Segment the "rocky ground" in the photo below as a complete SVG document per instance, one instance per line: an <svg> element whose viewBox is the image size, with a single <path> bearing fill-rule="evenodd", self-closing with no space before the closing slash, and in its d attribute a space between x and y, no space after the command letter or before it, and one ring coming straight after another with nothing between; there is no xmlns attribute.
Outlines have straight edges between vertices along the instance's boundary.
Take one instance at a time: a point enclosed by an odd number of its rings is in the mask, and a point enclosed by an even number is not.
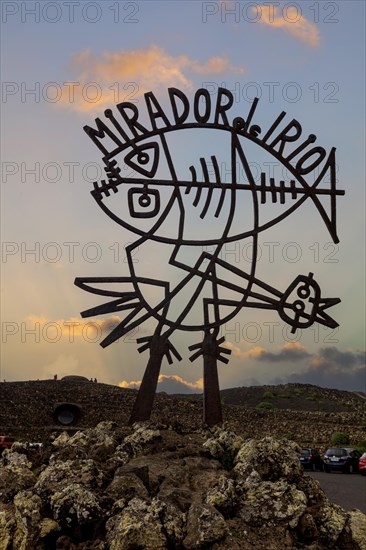
<svg viewBox="0 0 366 550"><path fill-rule="evenodd" d="M44 549L83 550L223 549L258 550L300 549L323 550L366 550L366 516L356 510L348 512L328 501L317 481L303 474L299 461L299 448L295 442L267 437L260 439L246 439L227 429L190 429L176 422L174 426L153 423L122 427L109 420L94 427L69 435L65 432L53 436L40 455L25 443L16 442L11 450L4 450L0 472L0 550L40 550Z"/></svg>

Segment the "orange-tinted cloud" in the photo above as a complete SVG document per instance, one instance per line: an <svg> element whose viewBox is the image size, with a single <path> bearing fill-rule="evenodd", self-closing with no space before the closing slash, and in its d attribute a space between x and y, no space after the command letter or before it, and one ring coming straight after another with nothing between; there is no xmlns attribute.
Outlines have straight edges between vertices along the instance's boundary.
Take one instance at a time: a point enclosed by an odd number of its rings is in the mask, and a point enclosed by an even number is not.
<svg viewBox="0 0 366 550"><path fill-rule="evenodd" d="M121 318L117 316L112 316L101 320L73 318L62 320L50 320L43 316L30 315L26 318L24 330L34 331L38 331L42 339L48 341L57 341L62 337L67 338L71 343L77 338L90 342L99 341L106 332L112 330L121 322Z"/></svg>
<svg viewBox="0 0 366 550"><path fill-rule="evenodd" d="M105 52L99 57L88 50L75 54L72 60L71 68L77 75L76 79L69 82L63 87L60 104L76 111L85 112L104 108L123 101L135 101L147 91L170 87L178 87L190 90L192 86L191 75L243 74L245 70L241 67L232 67L227 57L211 57L203 63L186 55L171 56L164 49L153 45L149 48L143 48L118 52Z"/></svg>
<svg viewBox="0 0 366 550"><path fill-rule="evenodd" d="M247 351L243 350L238 346L234 345L231 341L227 341L224 343L224 347L226 347L231 350L232 354L232 356L237 357L249 358L249 357L253 358L257 358L261 356L262 354L267 352L267 350L258 346L251 349Z"/></svg>
<svg viewBox="0 0 366 550"><path fill-rule="evenodd" d="M164 391L168 393L198 393L202 392L203 386L203 378L198 379L196 382L192 383L185 380L179 376L175 375L164 375L159 375L157 391ZM138 389L141 383L141 380L132 380L130 381L122 380L119 384L120 387L127 388Z"/></svg>
<svg viewBox="0 0 366 550"><path fill-rule="evenodd" d="M258 5L252 8L253 13L259 14L258 23L270 26L274 28L279 28L312 47L318 47L320 44L320 35L318 27L304 16L296 6L287 5L285 10L273 5Z"/></svg>

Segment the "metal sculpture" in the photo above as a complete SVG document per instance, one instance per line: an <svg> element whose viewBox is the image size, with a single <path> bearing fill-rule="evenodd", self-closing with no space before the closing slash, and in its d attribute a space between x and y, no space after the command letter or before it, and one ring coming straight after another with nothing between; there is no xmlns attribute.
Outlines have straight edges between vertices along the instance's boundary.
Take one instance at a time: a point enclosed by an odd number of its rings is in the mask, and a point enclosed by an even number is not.
<svg viewBox="0 0 366 550"><path fill-rule="evenodd" d="M203 333L203 339L189 347L192 361L202 356L204 367L204 422L209 425L222 423L217 366L218 360L227 364L230 350L223 346L224 337L220 337L220 327L231 319L244 307L275 310L292 329L307 328L315 322L333 328L339 326L326 310L340 302L340 298L323 298L312 273L299 275L283 293L255 276L259 234L286 218L306 201L312 201L322 218L334 242L338 242L336 230L336 197L345 193L336 188L335 147L328 153L320 145L313 146L317 138L313 133L301 141L302 127L295 118L278 130L287 113L282 112L266 131L252 121L258 105L258 98L253 101L246 119L237 116L231 123L228 116L234 100L230 91L220 87L215 106L207 89L196 90L192 106L186 95L175 87L168 90L171 114L165 112L152 92L144 94L149 127L142 123L136 105L128 102L118 103L119 118L109 108L104 113L108 123L96 118L96 129L85 125L84 130L102 152L107 179L95 184L91 194L104 212L118 224L138 235L138 239L126 249L130 276L76 278L75 284L84 290L112 300L82 312L82 318L125 311L127 315L100 344L106 347L149 319L156 320L156 329L151 336L139 338L139 352L149 351L149 359L130 419L130 423L149 419L151 413L162 361L165 356L169 364L182 358L170 340L173 333L179 330ZM181 155L174 160L169 142L172 131L183 130L224 131L228 137L228 149L224 153L217 145L215 154L198 158L196 164L181 165ZM147 243L159 243L169 249L169 265L180 273L180 280L147 278L138 274L133 259L134 251ZM247 143L255 145L278 160L291 177L278 181L262 170L258 183L254 178L246 152ZM253 255L251 269L247 272L221 258L224 246L245 239L252 239ZM269 220L261 221L260 210L269 200L280 208L280 212ZM230 159L230 176L222 178L218 157L226 153ZM206 217L210 218L210 235L197 234L197 229ZM134 172L135 177L124 177L121 173L122 162ZM184 255L187 249L199 251L188 260ZM310 183L307 176L317 171L314 182ZM320 201L325 198L331 202L329 209ZM118 202L121 214L116 207L117 202L115 194L123 195ZM248 216L252 219L249 228L244 225ZM329 186L319 186L328 176ZM206 147L209 142L205 138L201 145Z"/></svg>

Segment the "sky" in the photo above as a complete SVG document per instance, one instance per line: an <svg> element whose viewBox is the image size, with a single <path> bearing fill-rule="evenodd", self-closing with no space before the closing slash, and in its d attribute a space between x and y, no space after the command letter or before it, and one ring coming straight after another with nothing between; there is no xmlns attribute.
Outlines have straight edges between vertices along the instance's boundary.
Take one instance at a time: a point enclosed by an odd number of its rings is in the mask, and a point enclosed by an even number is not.
<svg viewBox="0 0 366 550"><path fill-rule="evenodd" d="M335 147L336 187L346 193L337 197L337 233L340 241L335 243L314 202L308 199L289 216L253 237L254 207L243 191L235 209L233 233L246 236L225 244L219 258L244 273L253 270L253 250L257 248L256 278L283 294L297 276L312 273L323 298L339 297L342 301L326 311L340 325L336 329L317 323L294 332L275 310L243 307L237 315L221 325L220 333L231 352L229 364L219 363L220 388L250 385L298 382L355 391L366 391L365 352L365 6L363 1L310 2L182 1L107 1L100 2L2 1L1 198L1 323L2 335L0 380L35 380L77 374L126 387L139 387L149 352L139 353L136 339L151 335L157 325L149 318L104 349L99 344L124 318L124 310L82 319L80 312L106 302L74 285L74 277L128 277L130 273L126 248L140 238L107 216L90 193L94 183L106 178L102 153L83 130L85 125L95 128L96 117L108 123L103 111L109 108L122 125L123 121L115 105L128 101L138 109L140 124L152 130L145 94L152 91L160 109L158 127L175 123L167 89L176 87L183 92L190 107L188 120L194 120L194 96L200 88L208 91L198 104L201 114L210 107L209 122L214 120L220 87L231 91L233 103L227 114L231 126L235 117L247 118L255 97L259 99L251 122L266 132L282 111L287 113L272 138L294 119L300 123L303 132L296 143L284 143L287 155L311 134L316 134L315 146L324 147L327 157ZM210 179L216 177L211 159L216 156L221 182L231 182L230 130L186 128L165 133L179 180L192 178L191 166L202 167L201 158L207 159ZM202 359L190 363L188 346L202 342L202 332L176 330L170 340L183 358L170 366L164 358L157 391L202 392ZM214 251L203 243L220 232L220 216L228 215L227 203L216 219L211 206L202 220L190 194L184 195L186 238L201 239L201 245L179 251L190 266L204 252ZM131 252L136 275L176 283L183 274L168 264L173 245L144 241ZM292 176L275 155L242 136L239 141L257 185L262 173L288 185ZM265 204L260 204L260 224L269 223L291 206L289 193L284 206L267 195ZM121 193L105 197L105 204L124 221L130 215L126 184ZM176 236L179 212L175 206L160 229L162 234ZM185 320L190 326L202 323L203 309L200 299ZM189 290L172 301L169 315L177 316L189 299ZM134 165L117 156L122 177L138 178ZM248 182L247 172L236 148L237 181ZM161 153L156 176L167 179L168 164ZM148 304L157 299L157 291L150 285L145 290ZM303 177L313 184L324 162ZM222 276L245 287L245 283L224 268ZM319 199L328 215L330 210L329 194ZM169 185L161 194L162 206L169 201ZM327 173L319 186L330 189L331 179ZM151 220L137 220L144 231L151 226ZM112 142L105 139L108 152Z"/></svg>

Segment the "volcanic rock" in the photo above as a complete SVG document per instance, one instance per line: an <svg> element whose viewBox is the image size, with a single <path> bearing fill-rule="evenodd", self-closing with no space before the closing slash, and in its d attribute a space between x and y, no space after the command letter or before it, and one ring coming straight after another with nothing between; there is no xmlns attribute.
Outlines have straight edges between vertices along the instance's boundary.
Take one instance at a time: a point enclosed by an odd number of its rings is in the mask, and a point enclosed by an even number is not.
<svg viewBox="0 0 366 550"><path fill-rule="evenodd" d="M121 428L113 422L103 422L92 428L79 431L70 436L65 432L54 437L42 455L42 463L35 466L29 458L27 444L17 445L3 453L0 471L0 550L30 549L41 550L110 550L200 549L263 550L294 549L325 550L331 548L342 550L365 550L366 516L357 510L348 512L329 501L316 480L304 475L299 460L299 448L295 442L268 437L257 440L245 438L240 434L222 428L187 430L161 424L143 423Z"/></svg>

